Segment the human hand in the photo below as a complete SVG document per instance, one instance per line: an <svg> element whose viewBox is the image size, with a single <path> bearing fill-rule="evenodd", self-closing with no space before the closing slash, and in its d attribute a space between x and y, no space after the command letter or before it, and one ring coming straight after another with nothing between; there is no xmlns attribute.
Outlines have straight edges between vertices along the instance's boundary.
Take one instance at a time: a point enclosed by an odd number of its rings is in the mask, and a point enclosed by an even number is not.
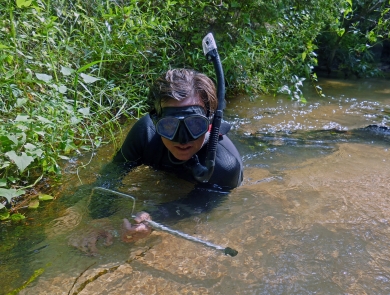
<svg viewBox="0 0 390 295"><path fill-rule="evenodd" d="M137 224L131 224L127 218L123 219L122 230L121 237L122 241L127 243L134 242L147 236L151 233L152 229L151 227L147 225L147 220L151 220L151 218L149 214L145 212L141 211L135 215L134 220Z"/></svg>
<svg viewBox="0 0 390 295"><path fill-rule="evenodd" d="M99 253L96 245L99 239L103 239L103 246L110 246L113 242L113 235L114 229L111 224L109 220L105 218L106 219L98 219L91 221L88 228L83 228L77 232L72 235L69 239L68 244L78 249L86 254L91 256L95 256Z"/></svg>

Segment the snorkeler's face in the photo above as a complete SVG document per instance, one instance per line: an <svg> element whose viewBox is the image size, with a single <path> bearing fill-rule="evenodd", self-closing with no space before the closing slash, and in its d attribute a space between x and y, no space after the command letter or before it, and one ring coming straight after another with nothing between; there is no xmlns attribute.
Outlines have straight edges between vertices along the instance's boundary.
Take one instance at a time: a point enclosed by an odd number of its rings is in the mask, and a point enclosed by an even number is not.
<svg viewBox="0 0 390 295"><path fill-rule="evenodd" d="M180 122L179 130L178 128L177 132L178 136L176 136L171 140L164 137L161 137L164 144L176 159L184 161L189 159L196 153L200 150L204 143L206 135L206 132L197 138L193 138L184 125L184 122ZM191 108L191 106L197 106L204 107L202 100L198 97L190 97L183 101L179 101L172 99L167 101L162 104L162 108L169 108L170 115L174 114L174 108L177 108L178 114L181 118L181 114L185 108L183 107L189 107L187 111L190 112L194 112L195 116L199 111L199 107Z"/></svg>
<svg viewBox="0 0 390 295"><path fill-rule="evenodd" d="M196 106L174 107L163 107L160 118L155 122L157 134L169 140L183 144L195 140L206 133L209 128L209 120L206 116L206 113L202 106L194 105Z"/></svg>

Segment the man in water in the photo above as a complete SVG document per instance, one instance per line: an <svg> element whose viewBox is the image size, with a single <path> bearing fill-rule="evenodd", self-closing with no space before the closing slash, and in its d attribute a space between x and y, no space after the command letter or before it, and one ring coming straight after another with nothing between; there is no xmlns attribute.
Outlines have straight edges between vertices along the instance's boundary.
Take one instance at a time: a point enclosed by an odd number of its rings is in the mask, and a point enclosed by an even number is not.
<svg viewBox="0 0 390 295"><path fill-rule="evenodd" d="M183 202L187 208L198 206L206 207L218 194L210 194L198 180L196 176L199 165L204 166L207 154L207 145L212 124L213 117L218 105L216 89L212 80L205 75L190 69L174 69L168 71L157 79L150 90L148 98L150 112L135 123L126 138L121 148L114 157L112 162L104 171L101 180L105 179L105 173L110 174L110 167L120 167L122 177L134 167L142 165L147 165L157 169L171 172L195 184L195 188ZM241 158L235 146L226 135L230 128L227 123L222 122L217 145L214 171L207 183L208 187L218 191L228 191L240 185L243 178L243 170ZM122 233L122 241L131 242L150 234L150 228L143 222L150 218L149 214L141 211L135 219L137 224L133 225L125 218ZM92 204L92 218L104 218L107 212L102 212L108 207L97 204ZM104 181L101 185L107 188L113 187L112 182ZM97 238L92 242L85 242L94 248ZM110 238L105 232L102 236L110 243ZM86 249L85 245L73 245L79 248ZM197 187L203 187L202 191L197 191ZM160 215L154 211L153 216Z"/></svg>
<svg viewBox="0 0 390 295"><path fill-rule="evenodd" d="M114 157L113 162L118 163L126 163L132 167L144 164L159 169L172 171L193 180L191 169L192 164L187 163L196 155L203 166L206 157L208 137L211 126L213 115L217 107L217 97L214 83L205 75L188 69L174 69L167 72L156 80L149 93L148 101L151 108L149 114L137 121L130 131L121 148ZM242 167L241 158L237 150L225 133L230 129L226 122L222 127L217 149L217 154L214 172L208 183L224 188L231 189L239 186L242 180Z"/></svg>

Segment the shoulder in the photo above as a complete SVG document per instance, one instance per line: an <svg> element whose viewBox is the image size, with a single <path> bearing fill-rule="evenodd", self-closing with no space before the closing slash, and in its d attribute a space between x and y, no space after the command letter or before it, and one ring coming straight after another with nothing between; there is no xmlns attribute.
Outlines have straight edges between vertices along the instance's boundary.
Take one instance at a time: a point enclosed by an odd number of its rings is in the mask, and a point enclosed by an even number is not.
<svg viewBox="0 0 390 295"><path fill-rule="evenodd" d="M219 140L217 149L216 158L215 169L213 175L211 179L212 182L223 187L235 188L241 184L243 176L243 169L242 160L240 155L237 149L233 143L226 135L222 135Z"/></svg>
<svg viewBox="0 0 390 295"><path fill-rule="evenodd" d="M231 127L228 123L224 121L221 125L217 151L217 156L223 157L230 158L233 160L235 159L237 162L241 163L241 157L235 145L234 144L226 134L228 133Z"/></svg>
<svg viewBox="0 0 390 295"><path fill-rule="evenodd" d="M147 114L139 119L132 127L127 135L127 137L125 141L126 145L129 144L134 144L136 140L138 144L146 144L154 138L156 134L155 126L154 126L153 122L150 117L149 114Z"/></svg>
<svg viewBox="0 0 390 295"><path fill-rule="evenodd" d="M134 129L138 130L141 129L150 129L154 131L155 131L155 127L152 120L151 119L148 113L147 115L145 115L138 120L136 122L131 129L130 132Z"/></svg>
<svg viewBox="0 0 390 295"><path fill-rule="evenodd" d="M114 157L114 161L119 162L129 162L127 161L136 162L139 166L139 164L143 164L153 162L154 156L159 148L162 144L161 139L156 134L155 128L153 123L149 115L145 115L136 122L132 127L127 135L125 140L123 143L121 148Z"/></svg>

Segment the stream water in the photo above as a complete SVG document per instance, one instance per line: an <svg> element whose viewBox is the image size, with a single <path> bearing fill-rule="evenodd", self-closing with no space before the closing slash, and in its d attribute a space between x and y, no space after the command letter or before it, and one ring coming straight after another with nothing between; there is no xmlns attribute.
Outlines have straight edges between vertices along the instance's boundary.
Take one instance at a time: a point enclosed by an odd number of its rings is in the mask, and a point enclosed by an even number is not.
<svg viewBox="0 0 390 295"><path fill-rule="evenodd" d="M230 99L224 117L233 127L229 134L241 153L245 169L243 185L230 193L222 204L210 212L198 214L180 221L171 227L219 245L232 247L240 252L234 257L226 256L219 251L176 237L164 232L154 231L149 237L134 244L125 244L115 240L113 245L106 247L98 243L99 253L96 257L87 256L68 245L68 236L77 231L82 231L89 222L85 206L89 196L71 204L60 201L72 195L79 183L75 167L88 161L88 157L69 162L64 183L52 191L55 196L61 196L59 201L45 203L40 210L27 212L25 224L0 224L0 294L7 294L30 280L18 294L260 294L390 294L390 135L377 130L360 130L370 124L390 125L390 85L388 80L343 80L321 79L320 84L326 97L320 99L310 87L305 90L306 104L292 101L285 97L261 97L253 101L245 97ZM125 178L123 192L134 196L142 203L154 198L170 201L192 189L185 181L178 181L168 174L141 166ZM106 146L99 150L85 169L79 169L78 174L84 183L92 183L100 167L110 160L114 147Z"/></svg>

